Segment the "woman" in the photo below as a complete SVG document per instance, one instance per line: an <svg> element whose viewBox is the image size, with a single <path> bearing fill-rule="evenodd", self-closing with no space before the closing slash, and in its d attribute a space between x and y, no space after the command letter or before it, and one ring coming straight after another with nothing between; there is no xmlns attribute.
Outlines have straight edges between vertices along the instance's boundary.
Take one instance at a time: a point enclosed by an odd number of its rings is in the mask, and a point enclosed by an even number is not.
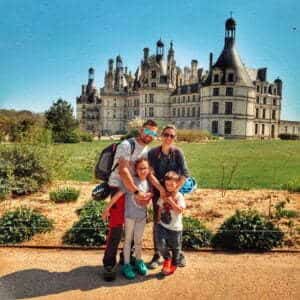
<svg viewBox="0 0 300 300"><path fill-rule="evenodd" d="M162 144L159 146L151 149L148 154L148 159L151 167L152 167L154 174L153 174L160 183L160 185L155 185L157 189L155 189L154 193L154 197L152 198L153 204L153 223L155 224L157 222L158 212L158 207L157 202L160 196L163 198L168 196L162 184L164 179L165 174L170 171L174 171L180 175L180 179L178 183L177 192L184 183L186 179L189 175L183 152L173 145L176 137L176 127L173 125L168 125L163 128L161 135ZM155 240L155 234L156 236L155 225L153 228L153 234L154 248L155 252L153 257L148 267L152 269L158 267L160 257ZM179 266L185 266L185 258L181 252L181 257L180 261Z"/></svg>

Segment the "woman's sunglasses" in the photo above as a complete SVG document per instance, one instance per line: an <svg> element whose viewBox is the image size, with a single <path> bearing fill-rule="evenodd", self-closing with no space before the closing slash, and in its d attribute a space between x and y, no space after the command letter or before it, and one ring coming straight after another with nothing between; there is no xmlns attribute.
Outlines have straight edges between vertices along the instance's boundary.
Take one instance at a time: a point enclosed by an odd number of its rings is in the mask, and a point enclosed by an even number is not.
<svg viewBox="0 0 300 300"><path fill-rule="evenodd" d="M172 139L176 138L175 137L175 135L167 133L163 133L162 136L166 138L170 137Z"/></svg>

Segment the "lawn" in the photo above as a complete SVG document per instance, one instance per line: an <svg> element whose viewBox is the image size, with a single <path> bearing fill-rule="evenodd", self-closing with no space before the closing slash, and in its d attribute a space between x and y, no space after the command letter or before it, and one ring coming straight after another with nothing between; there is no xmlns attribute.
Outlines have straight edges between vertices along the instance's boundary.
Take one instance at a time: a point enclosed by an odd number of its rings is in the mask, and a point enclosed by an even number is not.
<svg viewBox="0 0 300 300"><path fill-rule="evenodd" d="M214 188L241 189L253 189L268 188L281 189L282 185L294 180L300 181L300 141L270 141L224 140L205 143L179 143L178 146L183 149L192 175L197 179L200 188ZM93 180L93 170L98 153L110 142L100 142L73 144L55 145L55 149L59 154L64 153L64 157L65 163L57 179L65 180L89 181Z"/></svg>

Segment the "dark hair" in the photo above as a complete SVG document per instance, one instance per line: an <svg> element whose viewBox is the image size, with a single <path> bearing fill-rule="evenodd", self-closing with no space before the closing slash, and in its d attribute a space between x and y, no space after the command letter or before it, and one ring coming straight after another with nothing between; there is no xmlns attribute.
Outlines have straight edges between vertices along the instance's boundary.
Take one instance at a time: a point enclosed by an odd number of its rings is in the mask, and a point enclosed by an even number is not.
<svg viewBox="0 0 300 300"><path fill-rule="evenodd" d="M142 127L149 126L154 127L158 127L157 123L153 120L151 119L149 119L143 123Z"/></svg>
<svg viewBox="0 0 300 300"><path fill-rule="evenodd" d="M180 179L179 173L178 175L177 173L173 171L170 171L168 172L164 175L164 183L167 180L172 180L179 181Z"/></svg>

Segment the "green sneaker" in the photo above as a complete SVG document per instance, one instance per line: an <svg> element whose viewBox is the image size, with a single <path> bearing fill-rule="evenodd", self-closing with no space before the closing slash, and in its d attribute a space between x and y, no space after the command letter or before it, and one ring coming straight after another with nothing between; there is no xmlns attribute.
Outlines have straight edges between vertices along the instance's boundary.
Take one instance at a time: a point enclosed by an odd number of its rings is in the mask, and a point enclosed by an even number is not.
<svg viewBox="0 0 300 300"><path fill-rule="evenodd" d="M136 276L135 272L133 270L132 266L129 264L124 264L122 267L122 274L126 277L124 278L130 279L134 279Z"/></svg>
<svg viewBox="0 0 300 300"><path fill-rule="evenodd" d="M147 275L148 271L148 269L146 265L143 260L136 260L135 265L136 270L137 270L140 275Z"/></svg>

